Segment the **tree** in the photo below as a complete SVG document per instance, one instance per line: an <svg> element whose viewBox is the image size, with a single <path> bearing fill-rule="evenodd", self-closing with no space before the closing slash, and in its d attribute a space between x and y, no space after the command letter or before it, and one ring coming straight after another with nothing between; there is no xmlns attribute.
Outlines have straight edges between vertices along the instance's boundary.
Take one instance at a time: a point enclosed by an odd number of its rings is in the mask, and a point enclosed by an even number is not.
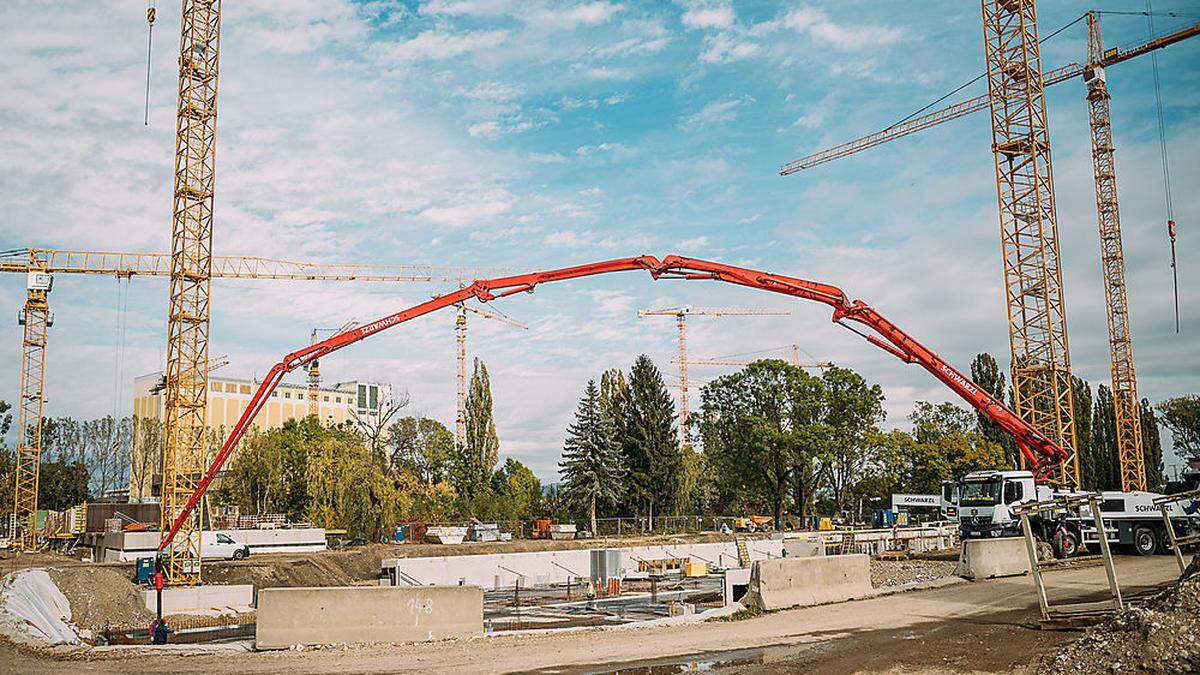
<svg viewBox="0 0 1200 675"><path fill-rule="evenodd" d="M1010 399L1004 373L994 358L986 352L977 355L970 365L971 379L983 389L1001 403ZM1020 465L1017 447L1012 437L984 414L976 410L977 429L988 440L999 445L1003 448L1008 459L1007 466L1015 469Z"/></svg>
<svg viewBox="0 0 1200 675"><path fill-rule="evenodd" d="M466 435L464 448L456 448L452 471L457 490L468 502L474 499L491 477L497 462L499 443L493 416L493 401L490 389L490 380L486 366L477 358L474 362L474 368L469 385L465 413Z"/></svg>
<svg viewBox="0 0 1200 675"><path fill-rule="evenodd" d="M572 504L586 508L593 536L597 531L597 505L616 505L622 496L624 475L621 454L613 419L602 410L599 391L594 380L589 380L577 408L574 421L568 428L560 468L563 479L563 497Z"/></svg>
<svg viewBox="0 0 1200 675"><path fill-rule="evenodd" d="M683 464L682 453L674 424L674 407L660 372L646 355L640 355L632 366L629 383L630 398L625 419L623 455L631 489L628 494L646 511L652 525L656 508L661 512L673 509L679 502L679 477Z"/></svg>
<svg viewBox="0 0 1200 675"><path fill-rule="evenodd" d="M503 504L502 513L504 520L531 520L540 514L542 502L542 487L540 481L530 468L510 456L493 476L493 488Z"/></svg>
<svg viewBox="0 0 1200 675"><path fill-rule="evenodd" d="M89 500L89 479L87 467L81 462L58 461L42 462L39 468L38 491L38 508L53 510L63 510L85 502Z"/></svg>
<svg viewBox="0 0 1200 675"><path fill-rule="evenodd" d="M1120 490L1120 476L1117 447L1115 409L1111 391L1104 383L1097 386L1091 425L1091 440L1089 452L1093 483L1087 487L1098 490Z"/></svg>
<svg viewBox="0 0 1200 675"><path fill-rule="evenodd" d="M701 435L708 460L722 478L720 486L737 508L744 509L765 506L771 510L777 526L781 526L786 504L794 489L801 494L810 487L806 480L796 482L795 473L813 469L813 450L826 439L814 437L823 409L823 385L821 380L781 360L761 360L752 363L741 371L715 380L701 389ZM809 495L804 493L797 501L802 510Z"/></svg>
<svg viewBox="0 0 1200 675"><path fill-rule="evenodd" d="M1094 445L1095 437L1093 430L1094 421L1093 417L1094 407L1093 395L1089 383L1072 375L1072 393L1075 433L1076 451L1080 467L1082 487L1095 484L1098 469L1102 475L1107 460L1099 454L1102 450Z"/></svg>
<svg viewBox="0 0 1200 675"><path fill-rule="evenodd" d="M942 480L953 480L973 471L1006 468L1007 457L1002 447L988 438L978 427L970 412L951 403L932 404L918 400L910 417L914 427L914 433L911 442L901 436L902 432L891 432L879 441L885 452L885 466L900 491L922 493L939 493Z"/></svg>
<svg viewBox="0 0 1200 675"><path fill-rule="evenodd" d="M388 456L388 468L393 471L405 468L412 471L429 484L441 482L447 478L449 462L454 451L454 441L452 433L440 422L426 417L415 417L409 416L396 421L389 427L387 440Z"/></svg>
<svg viewBox="0 0 1200 675"><path fill-rule="evenodd" d="M1147 398L1143 398L1140 403L1140 417L1147 490L1152 491L1158 491L1162 489L1164 482L1164 470L1161 440L1157 417L1154 408Z"/></svg>
<svg viewBox="0 0 1200 675"><path fill-rule="evenodd" d="M858 374L848 369L834 367L826 370L822 376L826 392L823 421L831 430L832 437L827 459L822 464L838 510L843 512L846 508L847 488L855 481L865 475L875 459L871 451L870 438L885 417L882 405L884 398L880 385L870 385Z"/></svg>
<svg viewBox="0 0 1200 675"><path fill-rule="evenodd" d="M139 501L152 496L153 479L160 471L163 425L160 419L149 419L134 417L132 423L132 431L129 479L130 500Z"/></svg>
<svg viewBox="0 0 1200 675"><path fill-rule="evenodd" d="M398 413L410 403L410 397L407 391L402 393L381 404L377 411L359 414L357 406L352 409L352 413L354 424L372 455L382 461L392 421Z"/></svg>
<svg viewBox="0 0 1200 675"><path fill-rule="evenodd" d="M1200 460L1200 395L1193 394L1168 399L1158 404L1159 419L1172 433L1173 447L1177 455L1184 460Z"/></svg>

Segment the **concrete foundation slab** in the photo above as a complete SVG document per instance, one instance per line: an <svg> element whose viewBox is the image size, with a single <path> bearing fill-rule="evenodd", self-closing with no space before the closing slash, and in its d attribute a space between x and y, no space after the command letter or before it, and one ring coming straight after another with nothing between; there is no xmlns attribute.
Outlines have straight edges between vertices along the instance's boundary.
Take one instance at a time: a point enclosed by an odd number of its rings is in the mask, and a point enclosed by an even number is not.
<svg viewBox="0 0 1200 675"><path fill-rule="evenodd" d="M964 539L956 574L961 577L974 580L1026 574L1030 571L1029 560L1025 542L1021 536L993 539Z"/></svg>
<svg viewBox="0 0 1200 675"><path fill-rule="evenodd" d="M297 645L318 645L344 643L399 643L483 635L483 590L473 586L384 587L363 586L359 587L269 588L259 591L256 633L256 649L282 649Z"/></svg>
<svg viewBox="0 0 1200 675"><path fill-rule="evenodd" d="M205 612L227 608L245 608L254 606L254 587L250 585L212 585L193 587L174 587L164 588L162 594L163 614L171 614ZM147 610L156 611L156 591L149 589L142 589L140 593Z"/></svg>
<svg viewBox="0 0 1200 675"><path fill-rule="evenodd" d="M752 568L749 589L742 604L766 610L774 610L797 606L807 606L866 597L874 593L870 581L869 556L862 554L779 559L756 562Z"/></svg>

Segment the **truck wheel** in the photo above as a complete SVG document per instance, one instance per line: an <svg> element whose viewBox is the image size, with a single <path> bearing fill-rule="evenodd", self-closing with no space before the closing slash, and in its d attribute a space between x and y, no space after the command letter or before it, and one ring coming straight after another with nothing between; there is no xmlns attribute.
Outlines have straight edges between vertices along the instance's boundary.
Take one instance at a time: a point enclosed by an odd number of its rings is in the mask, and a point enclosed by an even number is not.
<svg viewBox="0 0 1200 675"><path fill-rule="evenodd" d="M1134 548L1139 555L1146 556L1154 555L1159 547L1158 535L1152 527L1140 526L1134 530L1133 538Z"/></svg>
<svg viewBox="0 0 1200 675"><path fill-rule="evenodd" d="M245 550L239 549L233 553L233 560L241 560L246 558L247 554Z"/></svg>
<svg viewBox="0 0 1200 675"><path fill-rule="evenodd" d="M1079 548L1080 544L1078 536L1072 531L1065 529L1059 529L1053 534L1051 543L1055 554L1058 558L1065 559L1075 557L1079 552Z"/></svg>

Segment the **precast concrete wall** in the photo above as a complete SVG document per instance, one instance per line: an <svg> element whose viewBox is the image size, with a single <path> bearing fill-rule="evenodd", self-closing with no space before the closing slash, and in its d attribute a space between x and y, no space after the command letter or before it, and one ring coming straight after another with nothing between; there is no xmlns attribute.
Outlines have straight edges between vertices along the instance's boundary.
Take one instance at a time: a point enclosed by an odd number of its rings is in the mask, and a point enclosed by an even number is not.
<svg viewBox="0 0 1200 675"><path fill-rule="evenodd" d="M963 542L956 574L961 577L974 580L997 577L1021 575L1030 571L1028 552L1023 537L1008 537L995 539L967 539Z"/></svg>
<svg viewBox="0 0 1200 675"><path fill-rule="evenodd" d="M327 550L325 530L321 528L303 528L299 529L251 529L204 531L204 544L214 541L216 533L224 533L236 541L249 546L252 554L317 552ZM133 562L140 558L155 556L161 533L153 532L119 532L88 535L93 551L93 560L100 562ZM204 557L208 559L209 555L205 552Z"/></svg>
<svg viewBox="0 0 1200 675"><path fill-rule="evenodd" d="M254 585L211 585L188 587L167 587L162 590L162 612L166 614L206 612L228 608L243 609L254 605ZM158 602L157 590L143 588L138 592L146 608L151 611L156 611Z"/></svg>
<svg viewBox="0 0 1200 675"><path fill-rule="evenodd" d="M387 587L364 586L360 587L269 588L259 590L255 641L257 649L282 649L297 645L319 645L345 643L392 643L424 641L483 635L483 592L481 588L470 586Z"/></svg>
<svg viewBox="0 0 1200 675"><path fill-rule="evenodd" d="M441 584L450 585L467 584L489 589L513 586L519 577L523 586L565 582L569 578L587 578L590 574L590 549L412 558L386 558L381 561L384 572L392 570L399 586L408 583L416 585ZM668 558L686 558L715 567L732 567L738 564L736 541L621 548L621 577L638 576L638 561ZM780 540L748 540L747 545L752 561L782 557L784 541Z"/></svg>
<svg viewBox="0 0 1200 675"><path fill-rule="evenodd" d="M756 562L751 570L749 590L742 602L748 606L756 606L765 610L774 610L797 606L807 606L866 597L874 593L870 580L869 556L862 554L777 559Z"/></svg>

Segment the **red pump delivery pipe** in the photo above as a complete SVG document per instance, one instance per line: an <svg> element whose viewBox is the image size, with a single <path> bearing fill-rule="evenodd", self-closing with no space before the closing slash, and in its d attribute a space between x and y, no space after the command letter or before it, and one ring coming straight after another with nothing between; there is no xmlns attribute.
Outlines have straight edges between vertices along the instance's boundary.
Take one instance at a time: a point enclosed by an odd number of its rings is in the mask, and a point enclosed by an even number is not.
<svg viewBox="0 0 1200 675"><path fill-rule="evenodd" d="M191 514L284 375L326 355L402 323L473 298L486 302L522 292L531 292L540 284L615 272L645 270L655 279L714 280L779 293L832 306L833 321L864 337L869 342L905 362L918 364L1010 435L1038 478L1043 478L1050 469L1068 458L1067 452L934 353L859 299L853 301L839 288L826 284L698 259L670 255L662 259L644 255L525 274L477 280L470 285L339 334L289 354L272 367L159 546L158 553L170 545L181 526ZM848 324L857 322L875 334L863 333Z"/></svg>

